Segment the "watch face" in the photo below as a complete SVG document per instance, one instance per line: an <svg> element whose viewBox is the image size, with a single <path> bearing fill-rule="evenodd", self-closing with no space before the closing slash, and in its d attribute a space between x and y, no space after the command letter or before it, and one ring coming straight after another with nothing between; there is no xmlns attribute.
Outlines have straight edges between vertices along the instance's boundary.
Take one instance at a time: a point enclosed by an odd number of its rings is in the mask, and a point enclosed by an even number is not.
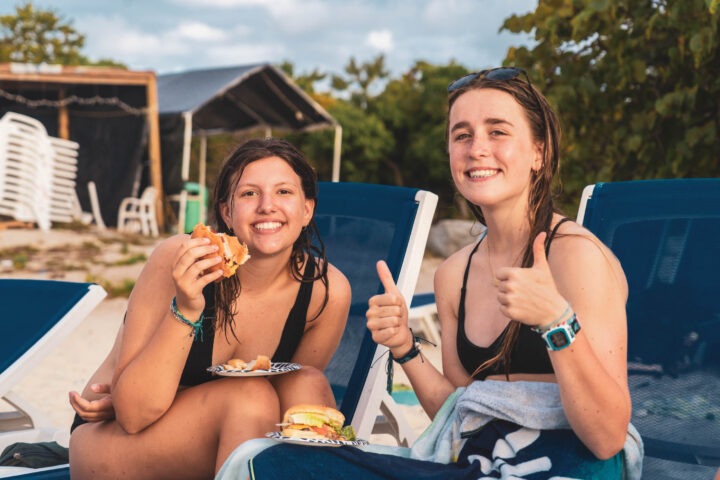
<svg viewBox="0 0 720 480"><path fill-rule="evenodd" d="M554 347L559 348L566 346L569 342L569 338L564 330L558 329L550 334L549 337L550 341Z"/></svg>

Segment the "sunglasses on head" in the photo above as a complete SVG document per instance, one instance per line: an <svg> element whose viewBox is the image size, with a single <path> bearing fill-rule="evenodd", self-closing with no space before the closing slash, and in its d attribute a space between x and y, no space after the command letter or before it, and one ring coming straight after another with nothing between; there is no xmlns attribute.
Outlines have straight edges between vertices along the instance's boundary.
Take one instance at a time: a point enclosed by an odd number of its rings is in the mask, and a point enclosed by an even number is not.
<svg viewBox="0 0 720 480"><path fill-rule="evenodd" d="M528 85L532 85L526 71L522 68L510 67L497 67L499 68L488 69L468 74L450 83L447 89L448 93L452 92L467 85L477 78L482 77L492 80L501 81L506 81L515 78L521 74L524 75Z"/></svg>
<svg viewBox="0 0 720 480"><path fill-rule="evenodd" d="M543 120L547 126L547 120L544 108L534 89L527 73L524 69L515 67L496 67L498 68L488 69L468 74L450 83L447 90L450 93L467 85L474 80L481 77L497 81L506 81L517 77L521 74L524 76L531 94L535 100L542 113Z"/></svg>

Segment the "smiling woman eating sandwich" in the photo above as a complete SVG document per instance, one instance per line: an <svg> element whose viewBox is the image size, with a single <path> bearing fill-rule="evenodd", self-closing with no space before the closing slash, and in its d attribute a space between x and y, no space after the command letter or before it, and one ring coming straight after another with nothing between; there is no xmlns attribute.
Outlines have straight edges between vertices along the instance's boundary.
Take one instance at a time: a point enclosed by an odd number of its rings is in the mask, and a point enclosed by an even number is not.
<svg viewBox="0 0 720 480"><path fill-rule="evenodd" d="M224 252L205 235L176 235L159 244L143 270L130 297L125 321L113 352L93 380L112 395L92 400L71 392L71 401L79 414L70 442L70 465L73 478L96 478L101 471L103 478L211 478L231 451L243 441L275 430L281 413L292 405L303 403L334 405L334 397L323 372L341 338L350 304L350 287L343 274L326 261L323 250L310 245L317 232L313 219L317 198L316 174L297 148L280 139L247 141L228 157L217 178L213 203L216 231L234 236L247 247L250 255L244 265L234 265L234 275L219 268ZM206 369L233 359L254 359L265 355L274 362L292 362L302 365L300 370L270 377L217 378Z"/></svg>

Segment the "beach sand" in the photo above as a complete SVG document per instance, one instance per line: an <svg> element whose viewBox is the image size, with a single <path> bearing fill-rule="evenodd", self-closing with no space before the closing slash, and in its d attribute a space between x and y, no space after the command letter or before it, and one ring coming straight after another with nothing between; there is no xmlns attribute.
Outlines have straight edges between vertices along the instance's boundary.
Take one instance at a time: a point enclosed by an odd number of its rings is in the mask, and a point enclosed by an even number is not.
<svg viewBox="0 0 720 480"><path fill-rule="evenodd" d="M137 277L144 263L142 256L147 257L159 241L136 237L119 236L112 233L78 232L55 230L45 233L35 230L0 230L0 278L50 278L72 281L95 281L109 287L122 289L122 285ZM11 391L27 401L54 425L60 428L69 428L75 414L68 401L68 392L72 390L81 391L89 378L110 350L127 306L127 297L120 296L105 299L63 342L32 369ZM419 405L398 405L410 426L419 435L431 421ZM429 256L423 263L416 290L419 293L433 291L432 277L441 260ZM439 368L441 363L439 347L425 346L423 352L427 359ZM8 266L8 260L24 254L28 258L23 269ZM394 384L410 385L401 368L395 368ZM388 435L373 435L369 440L375 443L395 444ZM37 251L22 253L22 249L31 244Z"/></svg>

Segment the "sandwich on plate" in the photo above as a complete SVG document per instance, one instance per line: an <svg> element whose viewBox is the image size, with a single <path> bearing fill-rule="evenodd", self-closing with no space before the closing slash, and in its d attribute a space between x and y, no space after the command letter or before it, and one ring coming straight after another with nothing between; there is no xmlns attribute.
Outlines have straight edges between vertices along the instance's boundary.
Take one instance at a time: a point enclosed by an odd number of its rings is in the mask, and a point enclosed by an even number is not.
<svg viewBox="0 0 720 480"><path fill-rule="evenodd" d="M344 415L336 409L320 405L301 404L290 408L284 413L281 436L295 438L353 441L356 439L352 425L343 426L345 419Z"/></svg>

